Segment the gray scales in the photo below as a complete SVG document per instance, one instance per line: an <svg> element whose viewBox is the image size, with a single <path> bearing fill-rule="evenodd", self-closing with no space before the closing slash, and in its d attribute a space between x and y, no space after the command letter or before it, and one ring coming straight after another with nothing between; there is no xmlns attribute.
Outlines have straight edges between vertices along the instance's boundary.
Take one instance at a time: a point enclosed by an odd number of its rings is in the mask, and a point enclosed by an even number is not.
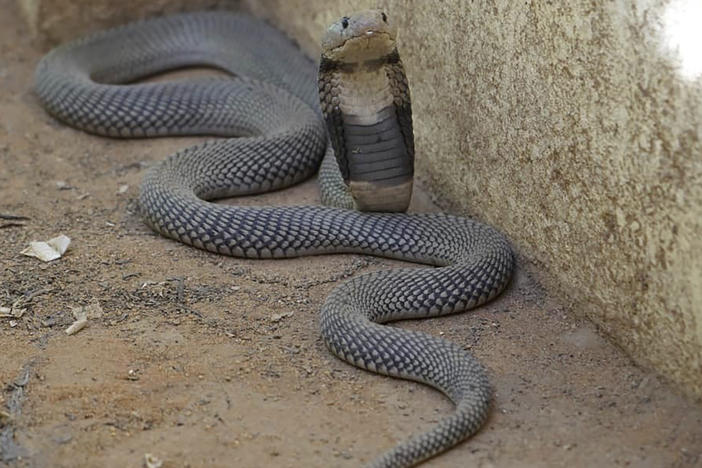
<svg viewBox="0 0 702 468"><path fill-rule="evenodd" d="M381 325L391 321L456 313L482 304L499 294L508 282L515 264L508 241L495 229L466 218L440 214L373 213L347 209L355 205L336 162L319 103L316 66L277 30L248 16L217 12L179 15L134 23L59 46L43 58L36 69L35 90L46 109L58 119L89 132L112 137L143 137L188 134L230 136L181 150L147 172L141 187L139 202L144 219L153 229L166 236L215 253L251 258L281 258L337 253L367 254L427 264L438 268L384 270L358 276L336 287L322 306L320 322L322 337L331 351L349 363L376 372L425 383L445 393L455 404L455 410L427 432L409 438L369 464L376 467L410 467L455 445L476 432L488 416L492 392L483 366L457 344L425 334ZM319 170L323 206L249 207L215 204L207 200L282 189L312 176ZM232 73L233 78L134 84L134 80L163 71L195 65L213 66ZM342 23L381 13L365 12L333 24L329 31L344 29Z"/></svg>

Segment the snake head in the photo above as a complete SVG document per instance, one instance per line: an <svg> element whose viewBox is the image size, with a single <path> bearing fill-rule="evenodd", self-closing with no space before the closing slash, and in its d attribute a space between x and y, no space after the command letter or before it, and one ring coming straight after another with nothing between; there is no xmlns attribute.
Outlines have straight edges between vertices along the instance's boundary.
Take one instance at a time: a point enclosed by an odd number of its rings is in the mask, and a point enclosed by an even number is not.
<svg viewBox="0 0 702 468"><path fill-rule="evenodd" d="M397 28L386 13L381 10L365 10L341 18L330 26L325 33L321 42L323 56L332 61L344 63L356 63L362 61L381 59L392 53L396 47Z"/></svg>

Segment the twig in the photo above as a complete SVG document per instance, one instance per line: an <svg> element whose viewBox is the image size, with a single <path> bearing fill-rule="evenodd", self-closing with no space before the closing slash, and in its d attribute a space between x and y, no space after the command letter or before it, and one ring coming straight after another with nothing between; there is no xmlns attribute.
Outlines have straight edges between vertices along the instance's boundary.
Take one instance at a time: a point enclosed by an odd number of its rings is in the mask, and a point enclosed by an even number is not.
<svg viewBox="0 0 702 468"><path fill-rule="evenodd" d="M52 291L52 288L44 288L42 289L38 289L30 292L26 292L25 291L23 300L25 304L26 303L31 302L34 297L45 294Z"/></svg>
<svg viewBox="0 0 702 468"><path fill-rule="evenodd" d="M17 221L26 221L30 220L30 218L25 216L8 214L4 213L0 213L0 219L10 220Z"/></svg>

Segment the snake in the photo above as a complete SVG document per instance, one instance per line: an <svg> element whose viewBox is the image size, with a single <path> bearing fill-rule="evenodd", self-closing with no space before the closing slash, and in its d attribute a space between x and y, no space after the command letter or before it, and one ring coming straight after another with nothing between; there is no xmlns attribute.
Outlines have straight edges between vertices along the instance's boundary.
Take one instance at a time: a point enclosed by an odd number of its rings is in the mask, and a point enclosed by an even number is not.
<svg viewBox="0 0 702 468"><path fill-rule="evenodd" d="M409 86L397 49L397 27L384 11L368 10L339 18L323 34L320 60L310 59L297 45L268 23L243 13L205 11L152 18L92 34L54 48L38 62L34 90L47 113L77 129L107 137L134 138L180 135L220 136L177 152L147 170L139 190L138 205L146 224L164 236L210 252L244 258L282 258L341 253L363 254L424 264L424 268L396 268L357 275L335 287L322 304L319 321L322 339L333 354L353 365L381 374L428 384L446 395L454 404L454 410L425 431L407 437L368 463L373 467L411 467L449 449L477 432L489 415L493 393L485 367L461 345L423 332L391 326L388 322L458 313L478 306L497 296L507 286L514 268L514 256L507 238L494 228L470 218L441 213L407 213L414 167L414 146ZM319 173L322 205L288 206L243 206L215 203L216 199L281 190ZM203 65L227 72L231 76L144 83L143 78L170 70Z"/></svg>

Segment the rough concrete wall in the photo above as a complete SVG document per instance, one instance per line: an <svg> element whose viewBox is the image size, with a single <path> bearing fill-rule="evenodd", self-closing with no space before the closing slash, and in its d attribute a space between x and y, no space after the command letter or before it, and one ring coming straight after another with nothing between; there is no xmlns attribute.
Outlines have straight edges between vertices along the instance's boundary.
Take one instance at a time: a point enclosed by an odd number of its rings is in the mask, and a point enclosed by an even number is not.
<svg viewBox="0 0 702 468"><path fill-rule="evenodd" d="M462 1L262 0L246 2L256 11L285 28L312 52L325 25L349 11L380 5L400 23L401 51L412 87L419 175L428 178L448 208L477 216L507 232L521 253L538 264L549 284L597 323L640 362L651 365L696 395L702 395L702 241L699 235L702 221L702 79L682 75L676 56L666 45L666 19L677 2L624 0L604 2Z"/></svg>
<svg viewBox="0 0 702 468"><path fill-rule="evenodd" d="M544 281L601 326L638 361L656 368L691 393L702 396L702 237L698 236L702 220L702 78L690 73L688 59L671 49L670 13L688 0L639 0L548 2L499 0L489 1L246 0L247 7L288 31L311 53L318 54L317 42L327 24L352 10L380 6L393 16L401 28L401 53L411 82L415 117L418 175L430 181L447 208L474 215L504 230L522 254L534 261L545 274ZM85 29L63 12L53 20L48 12L37 30L62 39ZM87 0L56 1L92 19ZM111 23L134 13L120 6L118 16L102 17ZM21 4L50 4L39 0L19 0ZM683 12L682 20L691 18L694 12Z"/></svg>

